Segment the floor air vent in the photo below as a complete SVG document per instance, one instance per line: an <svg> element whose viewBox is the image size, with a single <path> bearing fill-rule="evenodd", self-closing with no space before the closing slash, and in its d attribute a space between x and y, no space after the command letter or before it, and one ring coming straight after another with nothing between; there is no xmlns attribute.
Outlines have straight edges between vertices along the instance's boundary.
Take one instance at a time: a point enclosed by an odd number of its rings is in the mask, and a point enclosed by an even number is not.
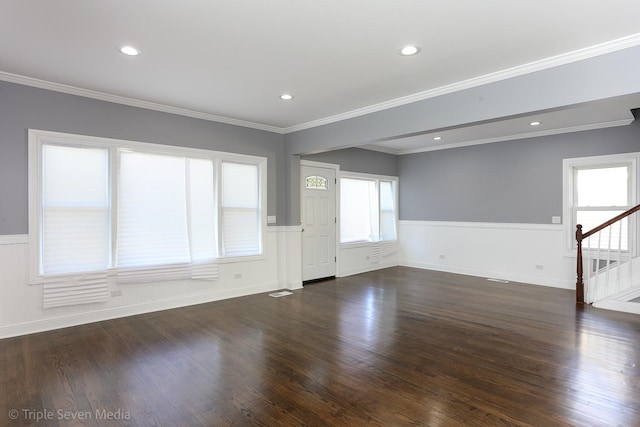
<svg viewBox="0 0 640 427"><path fill-rule="evenodd" d="M269 294L269 296L276 298L282 297L284 296L291 295L294 293L287 291L281 291L277 292Z"/></svg>

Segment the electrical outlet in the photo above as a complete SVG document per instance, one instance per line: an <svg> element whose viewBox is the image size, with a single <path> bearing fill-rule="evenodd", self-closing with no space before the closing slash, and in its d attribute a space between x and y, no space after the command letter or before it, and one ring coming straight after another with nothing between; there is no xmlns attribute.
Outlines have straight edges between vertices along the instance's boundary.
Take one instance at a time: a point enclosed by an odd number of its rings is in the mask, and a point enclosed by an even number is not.
<svg viewBox="0 0 640 427"><path fill-rule="evenodd" d="M552 221L551 219L552 224L561 224L561 217L559 216L552 216Z"/></svg>
<svg viewBox="0 0 640 427"><path fill-rule="evenodd" d="M242 278L242 273L238 273L234 274L234 279L238 279Z"/></svg>
<svg viewBox="0 0 640 427"><path fill-rule="evenodd" d="M543 270L544 268L544 266L542 265L536 264L535 267L536 270Z"/></svg>
<svg viewBox="0 0 640 427"><path fill-rule="evenodd" d="M439 257L439 259L443 260L447 257L443 254L440 254Z"/></svg>
<svg viewBox="0 0 640 427"><path fill-rule="evenodd" d="M122 291L120 290L113 290L115 291L111 291L111 297L117 297L122 296Z"/></svg>

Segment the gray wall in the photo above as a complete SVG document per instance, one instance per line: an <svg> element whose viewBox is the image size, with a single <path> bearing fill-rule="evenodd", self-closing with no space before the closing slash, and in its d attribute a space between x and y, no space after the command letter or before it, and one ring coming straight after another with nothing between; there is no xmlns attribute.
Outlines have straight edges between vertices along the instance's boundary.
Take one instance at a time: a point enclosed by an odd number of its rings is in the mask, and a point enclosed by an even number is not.
<svg viewBox="0 0 640 427"><path fill-rule="evenodd" d="M277 215L279 225L284 225L288 214L285 187L285 155L284 138L280 134L153 111L4 82L0 82L0 235L26 234L28 229L27 132L28 128L162 144L207 149L268 157L268 215Z"/></svg>
<svg viewBox="0 0 640 427"><path fill-rule="evenodd" d="M398 176L398 156L390 154L369 150L357 148L349 148L347 149L335 150L317 154L300 156L302 159L335 164L340 165L340 170L344 171L395 176Z"/></svg>
<svg viewBox="0 0 640 427"><path fill-rule="evenodd" d="M400 198L400 219L411 220L527 223L549 224L552 216L562 216L562 159L567 158L640 151L640 125L637 121L627 126L511 141L399 156Z"/></svg>
<svg viewBox="0 0 640 427"><path fill-rule="evenodd" d="M562 215L562 158L640 151L640 124L635 123L629 126L400 156L353 148L337 150L302 157L306 159L339 164L342 170L388 175L400 176L400 218L406 220L430 220L541 223L550 223L551 216ZM208 149L268 157L268 215L277 215L278 225L299 225L299 157L291 155L282 135L263 131L158 112L3 82L0 82L0 235L28 233L27 178L27 132L29 128Z"/></svg>

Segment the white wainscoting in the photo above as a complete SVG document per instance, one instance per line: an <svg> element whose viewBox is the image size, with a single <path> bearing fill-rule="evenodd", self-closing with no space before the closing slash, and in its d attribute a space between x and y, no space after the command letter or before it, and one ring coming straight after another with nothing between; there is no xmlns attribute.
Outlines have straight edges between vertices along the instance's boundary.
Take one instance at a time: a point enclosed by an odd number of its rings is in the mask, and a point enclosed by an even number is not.
<svg viewBox="0 0 640 427"><path fill-rule="evenodd" d="M89 304L43 309L43 285L29 285L29 252L28 235L0 236L0 338L21 335L149 312L209 302L229 298L271 291L284 288L297 289L302 288L300 254L300 227L269 227L266 236L265 248L266 258L252 261L225 262L220 264L220 279L215 281L193 280L131 284L116 284L114 279L109 281L109 294L106 303ZM111 297L111 291L120 291L123 295Z"/></svg>
<svg viewBox="0 0 640 427"><path fill-rule="evenodd" d="M302 244L302 226L280 226L278 227L268 227L273 230L277 235L278 255L278 279L281 288L292 290L302 288L302 256L301 252Z"/></svg>
<svg viewBox="0 0 640 427"><path fill-rule="evenodd" d="M400 265L491 278L570 289L575 289L575 258L565 255L563 241L563 225L456 222L424 221L404 221L399 222Z"/></svg>
<svg viewBox="0 0 640 427"><path fill-rule="evenodd" d="M377 242L373 243L364 243L358 244L340 245L338 252L338 277L343 277L375 270L399 265L398 254L398 244L395 242Z"/></svg>

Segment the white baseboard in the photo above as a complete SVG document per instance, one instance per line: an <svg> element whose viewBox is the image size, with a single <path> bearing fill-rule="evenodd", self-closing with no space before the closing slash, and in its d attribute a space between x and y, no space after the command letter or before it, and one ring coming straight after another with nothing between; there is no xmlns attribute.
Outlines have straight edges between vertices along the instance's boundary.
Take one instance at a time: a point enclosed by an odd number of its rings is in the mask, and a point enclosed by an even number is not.
<svg viewBox="0 0 640 427"><path fill-rule="evenodd" d="M301 281L289 281L291 282L286 282L281 285L282 290L283 289L293 290L302 289L303 287L303 282Z"/></svg>
<svg viewBox="0 0 640 427"><path fill-rule="evenodd" d="M219 292L196 295L191 295L187 297L177 298L111 308L100 309L98 304L88 305L93 309L87 312L60 316L9 325L0 328L0 339L52 330L135 315L195 305L227 299L261 293L271 292L279 288L279 283L267 283L263 284Z"/></svg>
<svg viewBox="0 0 640 427"><path fill-rule="evenodd" d="M400 265L396 262L391 263L386 263L372 264L364 266L360 266L346 269L341 269L338 273L338 277L345 277L353 275L382 269L396 266Z"/></svg>
<svg viewBox="0 0 640 427"><path fill-rule="evenodd" d="M640 303L629 302L613 300L603 300L605 301L594 302L593 306L597 308L612 310L630 313L636 314L640 314Z"/></svg>
<svg viewBox="0 0 640 427"><path fill-rule="evenodd" d="M572 290L575 289L575 283L557 279L552 279L495 271L477 269L444 265L431 264L416 262L401 262L401 266L445 272L485 278L491 278L521 283L560 288Z"/></svg>

